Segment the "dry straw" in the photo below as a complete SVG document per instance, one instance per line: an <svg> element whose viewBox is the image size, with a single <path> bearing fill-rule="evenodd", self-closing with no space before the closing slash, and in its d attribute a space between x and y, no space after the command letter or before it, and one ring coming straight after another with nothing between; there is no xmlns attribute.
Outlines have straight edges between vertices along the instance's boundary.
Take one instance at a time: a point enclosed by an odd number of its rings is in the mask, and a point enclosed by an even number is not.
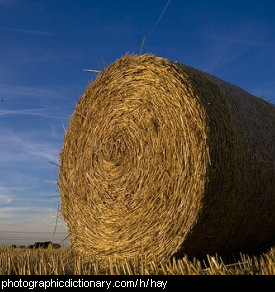
<svg viewBox="0 0 275 292"><path fill-rule="evenodd" d="M100 73L94 82L90 84L78 104L71 119L62 150L59 183L62 201L62 211L68 227L72 245L75 249L88 255L103 257L143 255L160 260L183 254L196 255L218 252L222 253L259 250L275 243L274 140L274 106L253 96L239 88L195 69L148 54L142 56L126 55Z"/></svg>

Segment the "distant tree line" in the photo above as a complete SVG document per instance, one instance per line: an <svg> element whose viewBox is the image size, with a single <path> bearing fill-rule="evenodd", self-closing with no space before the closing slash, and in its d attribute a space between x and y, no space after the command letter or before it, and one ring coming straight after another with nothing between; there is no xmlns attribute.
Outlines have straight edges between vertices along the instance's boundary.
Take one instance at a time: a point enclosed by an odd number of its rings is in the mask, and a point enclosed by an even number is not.
<svg viewBox="0 0 275 292"><path fill-rule="evenodd" d="M46 241L48 242L35 242L34 244L26 246L25 245L21 245L17 246L18 245L12 245L12 248L23 248L36 249L40 248L49 249L57 249L61 247L61 245L56 243L52 243L51 241Z"/></svg>

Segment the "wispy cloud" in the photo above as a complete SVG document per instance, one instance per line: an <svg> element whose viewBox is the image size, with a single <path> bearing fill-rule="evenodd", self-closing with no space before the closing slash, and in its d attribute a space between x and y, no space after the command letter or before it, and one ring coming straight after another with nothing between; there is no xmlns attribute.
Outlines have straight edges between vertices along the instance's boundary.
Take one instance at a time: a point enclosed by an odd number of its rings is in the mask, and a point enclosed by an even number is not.
<svg viewBox="0 0 275 292"><path fill-rule="evenodd" d="M194 31L177 30L172 30L162 31L172 36L173 34L177 39L181 39L184 44L192 43L194 50L192 57L197 59L197 64L200 68L213 74L217 74L217 70L223 70L234 62L244 59L244 56L247 55L257 48L258 52L273 51L275 47L275 43L273 42L269 31L263 26L257 23L246 21L242 23L238 22L227 27L222 24L219 26L215 26L209 23L209 24Z"/></svg>
<svg viewBox="0 0 275 292"><path fill-rule="evenodd" d="M0 156L2 163L7 162L24 161L28 161L32 162L36 158L42 159L41 162L46 160L57 161L58 154L58 150L56 145L49 142L42 142L40 137L40 143L38 136L29 137L25 135L6 130L0 130L1 133Z"/></svg>
<svg viewBox="0 0 275 292"><path fill-rule="evenodd" d="M194 32L182 31L167 31L169 30L165 31L165 32L173 34L186 35L194 36L202 38L212 39L213 40L222 41L235 44L241 44L251 46L260 46L271 47L275 47L275 43L271 43L253 39L237 38L230 37L218 35L217 34L205 33Z"/></svg>
<svg viewBox="0 0 275 292"><path fill-rule="evenodd" d="M10 5L14 3L16 1L14 0L0 0L0 5L4 5L2 6L6 5Z"/></svg>
<svg viewBox="0 0 275 292"><path fill-rule="evenodd" d="M1 102L0 106L0 118L11 116L34 116L44 118L63 119L68 119L68 115L67 113L69 105L68 104L69 99L64 91L66 89L51 89L39 87L34 87L11 85L4 84L0 84L0 99L4 102ZM58 102L65 100L68 102L64 102L58 106L57 105ZM55 102L55 106L51 105Z"/></svg>
<svg viewBox="0 0 275 292"><path fill-rule="evenodd" d="M57 181L56 183L57 178L55 174L51 176L47 177L41 177L30 174L23 173L17 169L8 169L4 168L0 170L0 194L12 194L13 192L28 193L34 188L40 188L40 195L44 195L46 197L56 195L52 192L43 192L40 185L46 185L48 189L54 190L55 187L57 187ZM49 167L54 168L54 165L46 164ZM9 185L9 188L4 186Z"/></svg>
<svg viewBox="0 0 275 292"><path fill-rule="evenodd" d="M58 34L51 32L35 30L24 29L20 28L10 28L0 27L0 31L1 30L12 32L24 34L27 34L37 36L43 36L47 37L58 36ZM1 1L0 3L1 5Z"/></svg>
<svg viewBox="0 0 275 292"><path fill-rule="evenodd" d="M214 73L218 70L225 67L230 65L231 64L235 61L239 59L246 54L252 49L251 47L235 48L232 47L223 43L217 45L215 49L210 53L211 52L207 53L212 57L208 59L206 59L204 67L207 72Z"/></svg>
<svg viewBox="0 0 275 292"><path fill-rule="evenodd" d="M60 92L60 90L57 90L39 87L33 87L23 86L4 84L0 84L0 94L3 95L11 94L29 96L39 97L56 98L66 98L65 94ZM56 92L59 91L58 93Z"/></svg>
<svg viewBox="0 0 275 292"><path fill-rule="evenodd" d="M47 209L39 207L35 207L31 206L33 207L0 207L0 219L14 219L22 216L22 214L29 214L30 217L34 217L38 215L41 216L41 213L43 213L47 212Z"/></svg>
<svg viewBox="0 0 275 292"><path fill-rule="evenodd" d="M49 210L56 210L56 208L59 203L59 197L51 197L59 195L55 192L39 192L34 188L29 187L27 188L24 186L16 188L12 187L0 185L0 207L8 207L12 208L23 207L33 208L31 207L37 208L37 207Z"/></svg>
<svg viewBox="0 0 275 292"><path fill-rule="evenodd" d="M50 161L56 161L57 159L57 150L52 145L40 143L36 143L28 144L26 142L25 147L25 148L31 156L35 156L38 157L43 158Z"/></svg>
<svg viewBox="0 0 275 292"><path fill-rule="evenodd" d="M67 118L64 114L63 116L59 115L50 114L52 110L55 110L59 108L53 107L49 107L47 108L41 108L25 109L15 110L3 109L1 110L0 108L0 119L1 117L12 116L24 115L35 116L45 118L63 119L67 119Z"/></svg>

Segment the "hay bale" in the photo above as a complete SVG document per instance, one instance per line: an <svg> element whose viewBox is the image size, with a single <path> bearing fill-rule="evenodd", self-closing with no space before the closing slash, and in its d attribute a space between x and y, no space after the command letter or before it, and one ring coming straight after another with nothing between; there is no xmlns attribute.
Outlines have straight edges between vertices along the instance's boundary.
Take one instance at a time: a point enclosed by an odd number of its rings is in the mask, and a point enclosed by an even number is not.
<svg viewBox="0 0 275 292"><path fill-rule="evenodd" d="M59 182L64 215L73 247L81 252L102 257L144 255L150 258L164 259L185 253L196 256L214 252L254 251L275 243L274 144L274 106L253 96L239 88L192 68L147 54L142 56L126 55L104 70L88 88L80 100L71 118L70 126L65 136L64 147L61 153L61 163Z"/></svg>

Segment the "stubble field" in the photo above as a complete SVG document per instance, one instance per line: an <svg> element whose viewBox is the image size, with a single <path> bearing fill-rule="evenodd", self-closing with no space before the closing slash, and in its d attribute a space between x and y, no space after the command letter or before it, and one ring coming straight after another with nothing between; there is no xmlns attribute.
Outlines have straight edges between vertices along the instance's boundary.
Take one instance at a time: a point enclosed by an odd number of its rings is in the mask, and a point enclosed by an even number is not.
<svg viewBox="0 0 275 292"><path fill-rule="evenodd" d="M275 250L274 248L269 251L258 256L250 256L242 254L228 259L222 259L218 256L208 256L204 259L189 259L185 257L181 259L173 259L168 262L159 263L154 261L146 261L146 259L137 258L120 260L111 258L104 262L94 258L88 260L81 256L77 255L69 248L63 247L59 249L25 249L5 247L0 247L0 275L275 275Z"/></svg>

